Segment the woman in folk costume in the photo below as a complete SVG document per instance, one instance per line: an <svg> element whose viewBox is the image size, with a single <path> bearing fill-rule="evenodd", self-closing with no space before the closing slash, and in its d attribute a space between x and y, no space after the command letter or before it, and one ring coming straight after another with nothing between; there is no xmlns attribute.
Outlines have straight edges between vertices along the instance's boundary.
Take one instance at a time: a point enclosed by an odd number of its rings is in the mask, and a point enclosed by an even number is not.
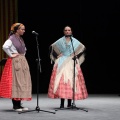
<svg viewBox="0 0 120 120"><path fill-rule="evenodd" d="M28 63L25 57L26 51L26 47L23 39L22 36L25 32L25 26L21 23L15 23L11 26L11 30L8 38L3 45L3 49L4 51L8 56L8 58L4 67L3 72L1 77L0 86L0 97L7 98L8 98L12 99L13 109L16 111L28 110L28 108L24 107L21 106L21 102L22 100L26 100L28 101L32 99L32 90L31 77L29 69Z"/></svg>
<svg viewBox="0 0 120 120"><path fill-rule="evenodd" d="M64 102L66 98L68 100L67 107L70 107L71 105L71 100L77 100L86 99L88 96L87 89L85 83L84 77L81 69L80 66L84 61L85 59L84 54L85 46L75 38L72 35L71 37L72 33L71 27L67 26L64 29L64 36L59 39L50 46L50 57L52 62L53 60L54 64L50 80L48 91L48 97L51 98L61 98L61 101L60 108L64 108ZM74 67L74 58L75 60L75 70ZM75 87L72 85L75 84ZM73 97L73 93L74 91L74 95ZM72 82L76 81L75 82L75 83ZM74 51L73 49L74 46ZM72 38L72 42L71 40ZM72 46L73 44L73 48ZM75 75L74 73L75 71Z"/></svg>

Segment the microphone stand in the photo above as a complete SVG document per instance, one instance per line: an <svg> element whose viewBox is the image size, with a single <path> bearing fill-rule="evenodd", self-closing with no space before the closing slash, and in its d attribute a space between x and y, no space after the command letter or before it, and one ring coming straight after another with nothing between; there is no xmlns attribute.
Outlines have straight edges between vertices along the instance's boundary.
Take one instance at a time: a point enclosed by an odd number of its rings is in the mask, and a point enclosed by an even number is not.
<svg viewBox="0 0 120 120"><path fill-rule="evenodd" d="M67 107L67 108L60 108L60 110L64 110L64 109L76 109L76 110L83 110L83 111L88 112L89 111L82 108L78 108L78 107L76 107L76 105L75 105L75 64L77 64L76 58L77 59L77 56L75 56L75 50L74 51L73 40L72 40L72 35L67 36L70 37L71 40L71 44L72 44L73 52L74 54L73 60L74 60L74 66L73 67L74 67L74 71L73 71L73 99L72 100L73 100L72 105L70 107ZM76 63L75 63L76 62Z"/></svg>
<svg viewBox="0 0 120 120"><path fill-rule="evenodd" d="M36 59L37 65L37 105L35 109L34 110L30 110L19 112L19 114L27 112L37 111L37 112L41 111L55 114L55 112L48 111L44 110L41 110L39 106L39 73L43 72L41 70L41 66L40 62L41 58L40 60L39 47L38 38L38 34L35 34L36 36L37 50L38 55L38 59Z"/></svg>
<svg viewBox="0 0 120 120"><path fill-rule="evenodd" d="M82 108L78 108L78 107L76 107L76 105L75 105L75 64L77 64L76 58L77 59L77 56L75 56L75 50L74 51L73 40L72 40L72 37L70 36L70 39L71 39L71 44L72 44L73 52L74 53L73 61L74 60L74 71L73 71L73 102L72 102L72 105L70 107L68 107L68 109L77 109L77 110L82 110L88 112L88 111ZM76 63L75 62L76 62Z"/></svg>

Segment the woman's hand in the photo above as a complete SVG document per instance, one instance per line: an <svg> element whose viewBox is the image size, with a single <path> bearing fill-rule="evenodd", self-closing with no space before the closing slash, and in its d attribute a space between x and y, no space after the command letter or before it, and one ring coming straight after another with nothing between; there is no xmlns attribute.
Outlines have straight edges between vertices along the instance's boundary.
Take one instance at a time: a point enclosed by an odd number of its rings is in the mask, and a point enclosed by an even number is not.
<svg viewBox="0 0 120 120"><path fill-rule="evenodd" d="M58 55L57 58L61 57L62 55L62 53Z"/></svg>
<svg viewBox="0 0 120 120"><path fill-rule="evenodd" d="M12 58L16 57L20 54L17 53L13 53L15 54L12 54Z"/></svg>

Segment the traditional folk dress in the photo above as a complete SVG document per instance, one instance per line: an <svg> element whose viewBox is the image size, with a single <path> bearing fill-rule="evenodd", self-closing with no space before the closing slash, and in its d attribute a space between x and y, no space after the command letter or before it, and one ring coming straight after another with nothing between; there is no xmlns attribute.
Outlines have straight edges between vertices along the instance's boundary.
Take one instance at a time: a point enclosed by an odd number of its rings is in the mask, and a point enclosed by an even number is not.
<svg viewBox="0 0 120 120"><path fill-rule="evenodd" d="M70 41L67 44L66 41L65 36L62 37L51 45L50 48L51 46L50 54L51 62L54 62L53 69L51 75L48 91L48 97L53 98L58 98L71 99L78 100L82 99L86 99L88 96L87 88L86 87L84 78L80 65L84 62L85 58L84 54L85 46L75 38L72 36ZM76 58L74 63L73 56L76 55ZM58 58L56 56L60 55L62 52L62 56Z"/></svg>
<svg viewBox="0 0 120 120"><path fill-rule="evenodd" d="M25 57L26 49L24 42L22 38L18 39L17 36L16 37L14 33L13 36L12 34L8 40L6 40L6 41L4 45L3 44L3 49L7 54L9 56L4 67L0 82L0 97L13 99L16 100L31 100L32 98L32 88L30 72L29 67L27 61ZM12 54L13 53L17 53L21 54L14 58L11 58Z"/></svg>

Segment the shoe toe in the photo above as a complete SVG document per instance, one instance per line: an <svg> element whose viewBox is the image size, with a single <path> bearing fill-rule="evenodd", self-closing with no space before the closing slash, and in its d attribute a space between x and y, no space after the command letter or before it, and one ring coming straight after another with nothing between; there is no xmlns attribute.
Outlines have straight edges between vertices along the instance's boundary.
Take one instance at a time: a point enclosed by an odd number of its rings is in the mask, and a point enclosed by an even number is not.
<svg viewBox="0 0 120 120"><path fill-rule="evenodd" d="M61 105L60 108L64 108L65 107Z"/></svg>
<svg viewBox="0 0 120 120"><path fill-rule="evenodd" d="M19 109L14 109L14 111L19 112L23 111L22 110L21 108Z"/></svg>
<svg viewBox="0 0 120 120"><path fill-rule="evenodd" d="M71 105L67 105L67 107L71 107Z"/></svg>
<svg viewBox="0 0 120 120"><path fill-rule="evenodd" d="M24 111L29 109L25 107L24 107L21 109Z"/></svg>

